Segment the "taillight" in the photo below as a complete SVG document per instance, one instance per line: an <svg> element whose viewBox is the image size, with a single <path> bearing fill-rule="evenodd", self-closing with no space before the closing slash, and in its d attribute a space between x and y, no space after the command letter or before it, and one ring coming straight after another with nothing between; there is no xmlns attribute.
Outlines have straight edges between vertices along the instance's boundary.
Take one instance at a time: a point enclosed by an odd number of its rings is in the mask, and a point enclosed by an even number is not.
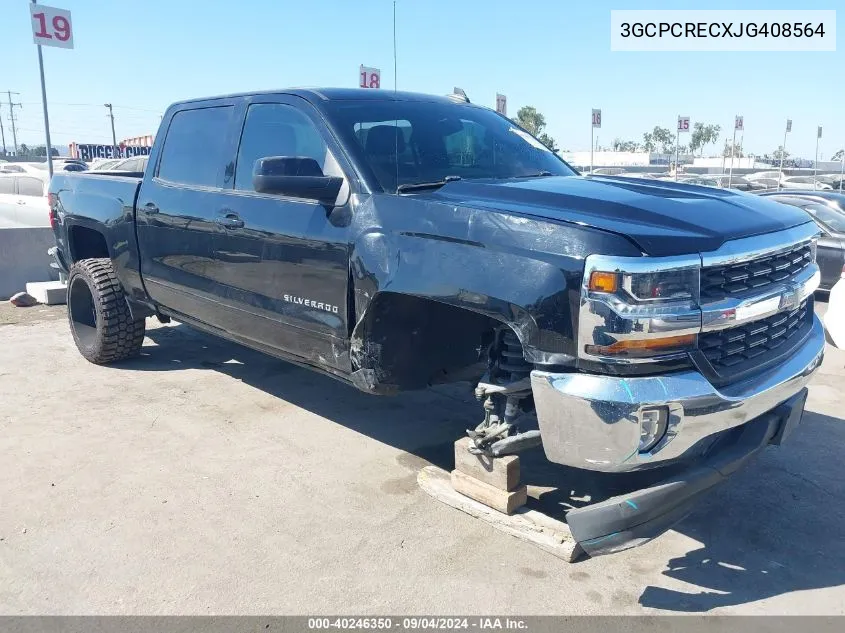
<svg viewBox="0 0 845 633"><path fill-rule="evenodd" d="M56 194L52 193L48 193L49 219L51 228L55 229L58 223L58 215L57 211L58 207L58 198Z"/></svg>

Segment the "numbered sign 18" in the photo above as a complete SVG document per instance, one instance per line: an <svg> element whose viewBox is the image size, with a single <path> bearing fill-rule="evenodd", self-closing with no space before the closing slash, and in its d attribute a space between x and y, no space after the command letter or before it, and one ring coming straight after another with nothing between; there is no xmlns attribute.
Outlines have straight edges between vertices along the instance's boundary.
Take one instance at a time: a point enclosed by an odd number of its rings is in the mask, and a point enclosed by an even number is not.
<svg viewBox="0 0 845 633"><path fill-rule="evenodd" d="M32 30L34 43L44 46L50 46L73 49L73 32L70 11L38 4L30 4Z"/></svg>
<svg viewBox="0 0 845 633"><path fill-rule="evenodd" d="M744 131L744 118L742 115L738 115L736 116L735 117L735 130L740 131Z"/></svg>
<svg viewBox="0 0 845 633"><path fill-rule="evenodd" d="M592 109L592 128L601 128L601 109Z"/></svg>
<svg viewBox="0 0 845 633"><path fill-rule="evenodd" d="M505 95L497 93L496 98L496 111L501 114L507 117L507 98Z"/></svg>
<svg viewBox="0 0 845 633"><path fill-rule="evenodd" d="M690 118L686 117L678 116L678 125L677 129L679 133L690 132Z"/></svg>
<svg viewBox="0 0 845 633"><path fill-rule="evenodd" d="M376 89L380 88L380 70L376 68L368 67L361 65L359 71L359 88L368 88Z"/></svg>
<svg viewBox="0 0 845 633"><path fill-rule="evenodd" d="M792 121L791 119L787 119L786 124L786 131L787 133L791 132L792 126Z"/></svg>

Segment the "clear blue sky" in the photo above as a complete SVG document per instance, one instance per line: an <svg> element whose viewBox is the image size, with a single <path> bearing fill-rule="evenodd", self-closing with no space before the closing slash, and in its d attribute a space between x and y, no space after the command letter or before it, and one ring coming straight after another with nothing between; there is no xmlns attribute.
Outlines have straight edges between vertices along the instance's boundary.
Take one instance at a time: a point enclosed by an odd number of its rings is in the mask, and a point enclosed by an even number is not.
<svg viewBox="0 0 845 633"><path fill-rule="evenodd" d="M760 154L775 149L781 142L786 117L794 119L787 145L791 153L813 158L817 124L825 127L820 150L825 159L845 144L845 45L840 34L837 53L639 53L610 51L610 10L623 8L830 9L839 8L837 31L842 32L845 8L839 0L752 0L685 2L538 0L522 3L499 0L397 0L398 88L441 95L461 86L473 101L494 106L496 91L507 94L509 115L523 105L535 105L547 117L548 131L563 149L589 149L591 107L604 111L600 142L606 146L615 137L640 140L643 132L659 124L673 129L678 113L732 130L734 114L745 115L745 149ZM45 3L72 11L76 50L43 49L54 143L111 141L103 102L114 103L118 138L155 132L163 109L173 100L232 92L292 86L356 86L359 63L382 68L384 88L393 88L392 43L392 0L251 0L237 4L220 0L50 0ZM0 37L4 43L4 60L0 68L0 90L18 91L20 140L30 144L43 143L37 56L31 37L27 0L1 0L0 5ZM7 104L0 107L10 146Z"/></svg>

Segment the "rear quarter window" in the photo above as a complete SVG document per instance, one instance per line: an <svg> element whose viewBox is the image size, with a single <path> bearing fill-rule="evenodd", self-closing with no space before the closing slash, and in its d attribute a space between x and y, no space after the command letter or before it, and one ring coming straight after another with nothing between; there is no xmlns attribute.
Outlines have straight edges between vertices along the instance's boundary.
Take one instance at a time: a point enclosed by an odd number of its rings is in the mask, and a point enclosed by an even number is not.
<svg viewBox="0 0 845 633"><path fill-rule="evenodd" d="M160 179L179 184L212 187L218 186L218 174L224 159L224 151L233 109L230 105L179 111L171 120L164 143L157 174Z"/></svg>

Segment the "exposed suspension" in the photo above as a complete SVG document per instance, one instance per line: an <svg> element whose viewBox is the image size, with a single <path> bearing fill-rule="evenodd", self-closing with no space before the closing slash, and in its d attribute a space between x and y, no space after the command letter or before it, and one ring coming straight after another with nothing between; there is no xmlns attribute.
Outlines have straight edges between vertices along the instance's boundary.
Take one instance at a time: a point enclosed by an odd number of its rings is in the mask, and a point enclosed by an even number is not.
<svg viewBox="0 0 845 633"><path fill-rule="evenodd" d="M496 456L510 454L540 443L539 431L520 433L516 421L521 412L520 402L531 395L530 374L532 365L525 360L522 345L515 333L506 327L498 331L490 349L488 373L476 387L475 395L483 404L485 418L475 429L466 431L475 444L471 452L484 453Z"/></svg>

